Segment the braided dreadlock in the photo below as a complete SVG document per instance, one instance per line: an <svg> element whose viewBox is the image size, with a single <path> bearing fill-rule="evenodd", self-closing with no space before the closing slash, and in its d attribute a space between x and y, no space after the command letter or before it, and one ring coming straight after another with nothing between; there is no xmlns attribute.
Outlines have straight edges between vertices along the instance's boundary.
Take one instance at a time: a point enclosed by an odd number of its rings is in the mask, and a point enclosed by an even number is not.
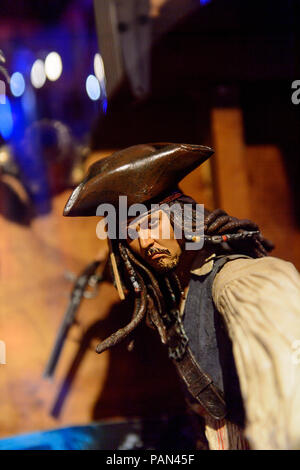
<svg viewBox="0 0 300 470"><path fill-rule="evenodd" d="M182 293L181 285L178 277L174 271L166 273L154 273L151 267L147 266L134 255L125 242L112 241L112 249L115 255L124 288L133 294L135 300L133 314L130 323L113 334L97 346L96 351L100 353L114 346L127 338L129 342L129 350L133 345L133 333L145 317L148 326L157 330L163 343L167 343L167 328L179 315L179 305ZM264 238L259 232L257 224L247 219L240 220L230 216L224 210L218 209L212 212L205 210L204 225L204 232L207 236L229 234L240 233L251 230L257 233L251 238L241 238L234 242L222 243L215 247L213 251L218 255L230 252L244 254L254 258L265 257L274 247L272 243ZM195 213L196 201L184 195L176 200L183 207L187 202L193 205L193 221L195 221ZM170 213L170 221L174 228L176 221Z"/></svg>

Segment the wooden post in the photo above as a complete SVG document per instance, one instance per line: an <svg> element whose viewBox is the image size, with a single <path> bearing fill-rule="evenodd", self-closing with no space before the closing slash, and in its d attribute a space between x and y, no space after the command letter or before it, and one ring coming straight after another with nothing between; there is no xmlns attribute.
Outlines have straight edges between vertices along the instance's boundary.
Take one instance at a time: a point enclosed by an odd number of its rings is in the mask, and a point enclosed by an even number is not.
<svg viewBox="0 0 300 470"><path fill-rule="evenodd" d="M212 122L212 132L215 151L214 162L215 179L217 184L216 190L218 206L237 217L242 218L248 218L250 214L249 194L247 176L247 168L245 158L245 151L243 139L243 122L241 109L235 108L216 108L212 110L211 120Z"/></svg>

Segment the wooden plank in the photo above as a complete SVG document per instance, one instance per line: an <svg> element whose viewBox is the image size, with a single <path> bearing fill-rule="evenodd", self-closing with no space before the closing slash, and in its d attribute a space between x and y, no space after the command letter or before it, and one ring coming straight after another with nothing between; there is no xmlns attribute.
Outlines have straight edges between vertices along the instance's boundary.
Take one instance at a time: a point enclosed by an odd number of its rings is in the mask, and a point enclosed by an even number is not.
<svg viewBox="0 0 300 470"><path fill-rule="evenodd" d="M192 172L183 179L179 186L182 192L188 195L194 199L199 203L204 205L209 209L213 209L215 205L215 198L212 177L212 172L211 165L210 161L208 161Z"/></svg>
<svg viewBox="0 0 300 470"><path fill-rule="evenodd" d="M216 187L217 204L229 213L241 218L247 218L250 214L249 195L248 186L243 137L243 123L241 110L236 108L214 108L211 113L212 134L215 152L213 158L214 172L214 176Z"/></svg>
<svg viewBox="0 0 300 470"><path fill-rule="evenodd" d="M273 145L258 145L256 146L248 146L245 150L247 164L247 168L249 191L251 195L251 212L250 217L258 223L266 237L271 239L277 248L271 254L292 262L300 269L300 231L296 224L293 209L288 177L284 164L283 156L278 147Z"/></svg>
<svg viewBox="0 0 300 470"><path fill-rule="evenodd" d="M242 110L233 108L225 109L212 109L212 131L215 149L214 164L214 179L216 187L215 191L218 205L232 215L242 218L249 218L255 221L261 227L262 233L274 243L276 247L271 254L292 262L300 269L300 231L296 224L293 212L288 176L285 169L283 156L277 146L271 145L245 146L243 135L243 125Z"/></svg>

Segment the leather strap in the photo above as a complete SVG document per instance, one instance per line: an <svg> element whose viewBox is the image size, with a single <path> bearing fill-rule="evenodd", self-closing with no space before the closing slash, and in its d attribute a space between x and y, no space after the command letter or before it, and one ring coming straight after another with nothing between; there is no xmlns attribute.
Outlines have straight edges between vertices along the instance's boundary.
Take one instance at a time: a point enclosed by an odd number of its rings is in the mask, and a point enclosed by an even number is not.
<svg viewBox="0 0 300 470"><path fill-rule="evenodd" d="M210 416L217 420L221 420L226 416L227 412L225 401L221 391L218 390L210 376L203 371L197 363L189 347L187 345L185 352L180 360L172 360L182 380L187 387L191 395L197 400ZM167 335L168 337L168 344L176 344L178 333L173 325L168 331Z"/></svg>

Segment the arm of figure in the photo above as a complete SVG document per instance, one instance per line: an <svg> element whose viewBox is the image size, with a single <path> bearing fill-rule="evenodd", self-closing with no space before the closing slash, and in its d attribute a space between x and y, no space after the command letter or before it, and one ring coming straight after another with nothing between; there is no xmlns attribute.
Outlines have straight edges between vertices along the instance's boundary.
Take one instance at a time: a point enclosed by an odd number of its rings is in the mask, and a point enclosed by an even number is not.
<svg viewBox="0 0 300 470"><path fill-rule="evenodd" d="M246 435L253 449L290 449L299 448L300 436L300 276L293 264L273 257L265 257L256 259L239 259L226 263L214 280L213 289L213 301L224 319L233 344L233 351L239 378L247 419Z"/></svg>

